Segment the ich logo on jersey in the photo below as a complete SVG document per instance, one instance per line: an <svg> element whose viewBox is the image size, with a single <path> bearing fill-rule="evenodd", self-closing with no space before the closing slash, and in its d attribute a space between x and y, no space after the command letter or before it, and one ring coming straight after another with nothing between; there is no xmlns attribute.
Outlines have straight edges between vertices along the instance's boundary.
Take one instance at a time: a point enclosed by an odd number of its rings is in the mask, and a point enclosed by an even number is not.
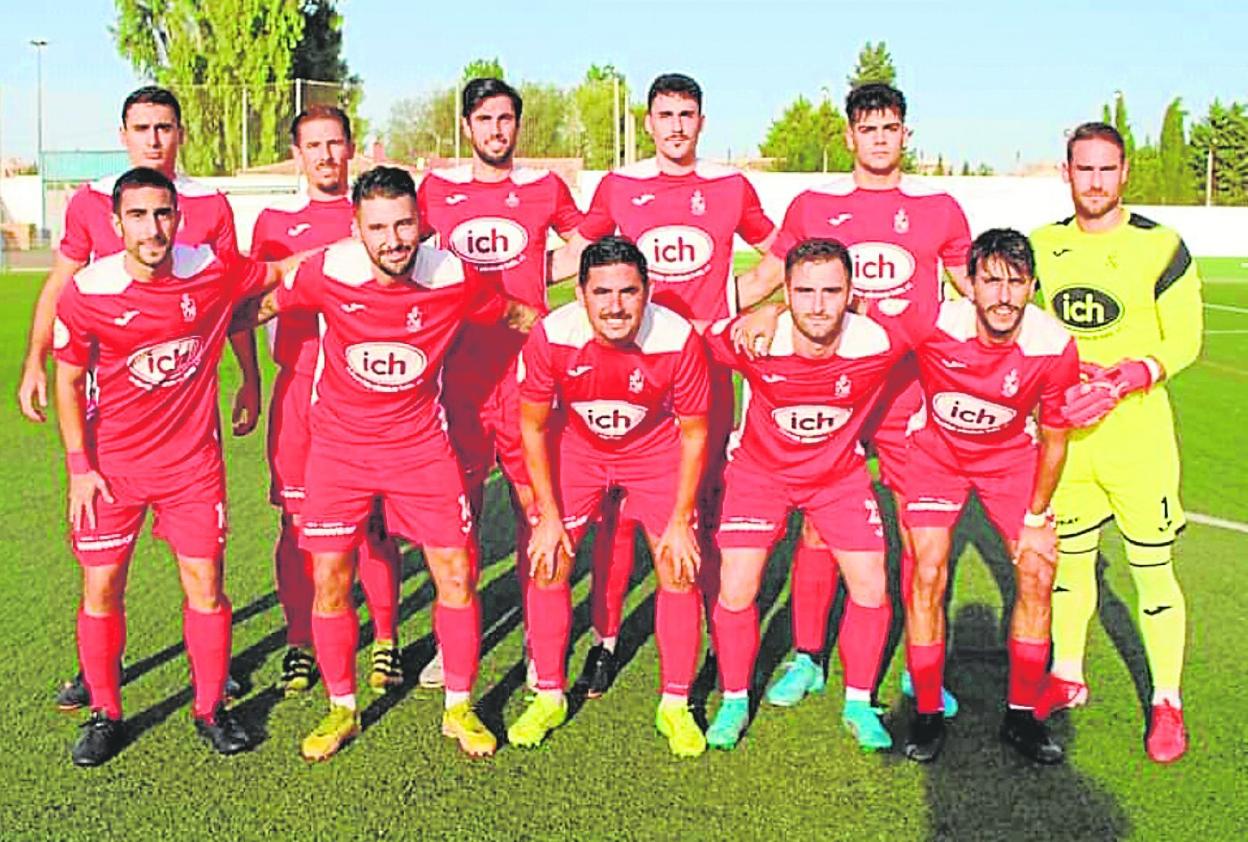
<svg viewBox="0 0 1248 842"><path fill-rule="evenodd" d="M191 336L164 342L135 351L128 359L127 363L132 381L141 387L148 389L173 386L189 378L198 370L203 350L203 342L199 336Z"/></svg>
<svg viewBox="0 0 1248 842"><path fill-rule="evenodd" d="M932 399L933 414L937 422L943 427L957 433L976 435L990 433L1003 429L1016 417L1015 410L961 392L939 392Z"/></svg>
<svg viewBox="0 0 1248 842"><path fill-rule="evenodd" d="M664 276L663 281L674 282L692 280L710 263L714 247L713 240L705 231L692 226L670 225L647 230L638 240L637 245L647 259L651 271Z"/></svg>
<svg viewBox="0 0 1248 842"><path fill-rule="evenodd" d="M346 350L347 371L365 387L373 391L386 392L396 392L411 388L421 376L427 364L427 358L421 350L405 343L393 342L367 342L349 346Z"/></svg>
<svg viewBox="0 0 1248 842"><path fill-rule="evenodd" d="M512 220L499 217L479 217L463 222L454 228L449 239L449 247L461 259L479 266L493 266L509 262L522 255L528 243L528 235L524 227Z"/></svg>
<svg viewBox="0 0 1248 842"><path fill-rule="evenodd" d="M890 243L872 241L853 244L849 249L854 271L852 282L854 290L869 298L886 297L900 290L910 282L916 267L915 259L907 249Z"/></svg>
<svg viewBox="0 0 1248 842"><path fill-rule="evenodd" d="M623 401L607 400L574 402L570 405L578 413L589 428L598 436L605 439L618 439L625 436L645 419L647 412L646 408Z"/></svg>
<svg viewBox="0 0 1248 842"><path fill-rule="evenodd" d="M815 443L823 441L846 424L852 415L852 408L821 405L798 405L778 408L772 411L773 420L781 431L789 438L805 443Z"/></svg>
<svg viewBox="0 0 1248 842"><path fill-rule="evenodd" d="M1053 295L1053 311L1059 320L1072 330L1079 331L1095 331L1111 326L1121 317L1122 307L1119 301L1107 292L1091 287L1079 286L1064 288Z"/></svg>

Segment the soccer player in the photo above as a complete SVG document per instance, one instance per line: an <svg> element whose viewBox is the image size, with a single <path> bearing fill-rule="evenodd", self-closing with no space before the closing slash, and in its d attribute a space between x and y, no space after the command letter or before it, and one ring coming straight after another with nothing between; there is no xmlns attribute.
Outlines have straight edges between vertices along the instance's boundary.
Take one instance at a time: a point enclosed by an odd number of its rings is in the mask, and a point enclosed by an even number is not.
<svg viewBox="0 0 1248 842"><path fill-rule="evenodd" d="M176 242L193 246L208 243L219 256L237 250L232 210L223 193L175 172L178 150L184 140L180 104L171 91L151 86L134 90L123 102L119 135L133 166L154 168L173 181L178 191L181 226L176 233ZM52 346L56 301L69 279L90 262L123 251L124 242L113 226L112 190L116 175L82 186L72 197L66 210L64 234L34 311L18 397L22 413L31 421L42 422L47 401L46 361ZM234 400L234 433L241 436L252 431L258 419L261 390L254 339L244 332L231 335L231 343L243 374L243 382ZM73 711L88 703L88 694L81 673L58 690L56 704L61 710ZM93 372L87 371L87 416L94 416Z"/></svg>
<svg viewBox="0 0 1248 842"><path fill-rule="evenodd" d="M903 175L902 164L908 133L905 96L890 85L872 83L855 88L847 95L845 141L854 157L854 171L825 185L800 193L790 204L777 237L759 265L739 279L738 287L742 308L768 297L782 281L784 256L801 239L829 236L848 245L854 267L853 289L863 312L899 318L920 329L933 323L943 295L942 268L965 293L965 265L970 236L965 215L955 199L922 180ZM783 677L766 693L769 704L792 706L823 683L821 656L825 643L827 618L835 592L836 568L830 553L811 529L804 528L793 557L792 620L796 654ZM900 468L904 463L906 422L922 403L912 357L900 364L884 388L876 413L864 430L878 455L881 480L897 495ZM902 554L902 591L908 590L911 560ZM946 693L945 710L951 717L956 711L956 699ZM902 690L912 691L905 672Z"/></svg>
<svg viewBox="0 0 1248 842"><path fill-rule="evenodd" d="M696 579L700 557L696 532L696 497L706 459L708 378L701 338L688 321L662 305L651 303L646 259L640 250L625 238L607 236L582 251L576 301L554 311L535 328L522 353L519 369L521 393L521 431L525 460L535 497L535 518L529 552L531 581L526 593L528 638L537 673L537 693L525 711L507 730L511 744L534 747L567 718L564 663L572 617L569 580L577 543L611 491L623 494L622 511L640 523L653 550L658 585L655 620L662 688L655 724L677 756L697 756L705 750L706 740L688 707L688 692L696 670L701 641L701 599ZM552 432L550 421L553 401L568 409L566 424Z"/></svg>
<svg viewBox="0 0 1248 842"><path fill-rule="evenodd" d="M199 734L223 755L247 749L251 738L223 704L230 650L231 608L223 589L222 547L226 530L223 468L217 411L218 363L235 304L276 281L279 268L242 259L233 250L217 254L210 245L191 247L173 243L181 222L175 183L156 169L135 168L115 179L112 188L113 225L124 249L76 272L59 297L54 324L57 415L67 456L73 549L83 571L83 598L77 620L78 648L92 713L70 755L77 765L96 766L116 754L123 742L120 663L125 639L124 591L134 544L149 506L155 513L154 532L172 547L186 599L183 610L186 649L192 672L194 723ZM98 411L93 447L87 444L85 380L89 363L97 371Z"/></svg>
<svg viewBox="0 0 1248 842"><path fill-rule="evenodd" d="M700 334L712 323L737 312L732 272L734 239L738 235L762 252L772 245L776 227L763 211L754 188L739 170L698 159L697 144L705 121L702 89L695 80L679 73L658 76L649 87L645 127L655 142L656 157L611 172L600 182L583 223L565 248L556 253L556 278L574 274L577 256L588 243L616 231L635 242L647 258L654 301L689 319ZM595 542L593 624L598 644L591 651L585 668L591 697L605 692L615 672L615 644L633 561L635 522L623 517L612 534L601 532ZM733 424L734 394L729 370L712 364L707 471L698 510L703 552L702 585L708 599L713 600L718 567L713 540L727 439Z"/></svg>
<svg viewBox="0 0 1248 842"><path fill-rule="evenodd" d="M915 347L924 400L923 426L912 433L905 470L903 527L915 561L913 584L906 601L907 659L916 692L916 711L905 746L907 757L928 763L938 756L945 739L945 721L941 707L946 634L945 597L953 528L973 489L1013 559L1017 588L1007 644L1009 663L1008 704L1000 737L1028 758L1047 764L1061 762L1063 752L1033 711L1043 683L1050 651L1050 598L1056 560L1056 537L1050 504L1065 459L1069 422L1063 414L1064 393L1079 382L1078 356L1073 341L1059 322L1029 301L1034 294L1035 262L1027 237L1010 229L992 229L978 236L969 252L970 297L941 304L934 329Z"/></svg>
<svg viewBox="0 0 1248 842"><path fill-rule="evenodd" d="M847 249L835 240L815 239L799 242L786 256L784 292L790 311L781 317L767 356L754 357L733 349L729 319L716 324L706 336L712 357L741 371L746 380L744 418L730 445L723 508L717 536L722 555L721 585L712 620L724 700L706 735L710 746L733 749L749 721L749 691L759 644L759 614L755 601L770 550L784 531L788 511L798 507L832 550L845 577L850 596L838 640L845 676L844 722L865 750L889 749L893 741L870 703L890 624L882 524L858 438L877 394L891 369L910 349L904 335L850 310L852 263Z"/></svg>
<svg viewBox="0 0 1248 842"><path fill-rule="evenodd" d="M318 321L313 313L295 310L271 321L272 355L279 369L273 388L268 445L272 477L271 501L282 508L281 530L275 551L276 589L287 620L287 644L279 686L288 697L309 689L315 664L312 648L311 621L313 589L311 557L298 546L298 522L305 494L305 469L310 437L308 423L314 378L320 347ZM306 181L306 193L263 210L256 220L250 247L253 257L269 261L323 246L351 237L353 213L349 195L349 166L354 150L348 115L335 106L313 106L298 114L291 127L291 154ZM369 526L359 547L358 571L375 628L368 685L379 692L402 683L402 668L397 639L396 610L400 559L394 541L381 530L381 515L369 519Z"/></svg>
<svg viewBox="0 0 1248 842"><path fill-rule="evenodd" d="M387 526L422 547L437 593L433 616L434 632L446 661L446 691L442 730L471 755L492 755L497 741L473 711L470 694L478 668L481 613L470 551L472 520L458 463L448 441L439 400L442 361L464 319L507 320L519 327L536 319L536 312L513 301L508 304L487 285L478 284L454 255L419 245L419 224L415 185L406 170L382 166L361 175L351 194L359 240L345 241L308 260L292 278L262 300L261 318L298 309L317 313L323 321L320 370L310 413L311 442L305 472L306 490L299 539L301 548L312 553L315 583L311 622L317 664L329 695L330 713L301 743L305 760L327 760L360 731L355 694L355 653L360 629L350 595L354 553L376 497L381 496Z"/></svg>
<svg viewBox="0 0 1248 842"><path fill-rule="evenodd" d="M1121 135L1109 125L1088 122L1069 135L1064 175L1070 186L1075 215L1032 234L1048 308L1073 334L1091 382L1074 397L1072 410L1083 429L1072 434L1068 462L1054 497L1060 556L1053 596L1053 673L1037 709L1037 715L1085 703L1089 694L1083 668L1088 625L1098 600L1095 570L1101 524L1113 517L1125 541L1126 558L1138 598L1138 618L1154 689L1146 739L1147 755L1158 763L1173 762L1187 750L1180 686L1186 631L1185 602L1172 566L1172 545L1186 522L1179 498L1179 455L1165 383L1198 358L1202 334L1203 316L1199 272L1181 238L1173 231L1122 207L1121 196L1129 168Z"/></svg>
<svg viewBox="0 0 1248 842"><path fill-rule="evenodd" d="M524 104L517 90L493 77L469 80L462 92L462 125L473 146L472 163L430 172L420 183L418 195L422 227L437 234L441 246L485 274L495 277L509 296L547 313L546 286L551 277L546 243L549 230L567 239L583 219L564 180L548 170L517 167L513 159ZM527 579L528 520L533 498L524 466L519 437L519 399L514 365L525 337L500 325L467 325L447 357L444 400L452 443L463 467L474 514L479 518L487 475L498 461L514 492L517 573L522 595ZM442 686L442 661L440 651L420 675L421 686Z"/></svg>

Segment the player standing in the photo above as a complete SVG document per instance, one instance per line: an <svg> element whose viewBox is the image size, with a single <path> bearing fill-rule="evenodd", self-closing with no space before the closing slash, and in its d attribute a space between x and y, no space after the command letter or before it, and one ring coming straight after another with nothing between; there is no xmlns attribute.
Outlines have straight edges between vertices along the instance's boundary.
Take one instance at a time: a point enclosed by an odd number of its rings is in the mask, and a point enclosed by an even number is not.
<svg viewBox="0 0 1248 842"><path fill-rule="evenodd" d="M355 694L355 653L360 629L350 594L354 553L376 497L381 497L388 528L422 546L437 593L433 614L434 633L446 659L446 691L442 730L471 755L493 754L497 741L473 711L470 695L478 667L481 616L473 558L469 551L472 519L459 467L447 437L445 420L439 401L442 361L464 318L534 320L537 313L514 302L503 308L501 298L466 275L462 263L450 253L420 246L415 184L406 170L381 166L361 175L354 185L352 199L359 239L339 243L304 264L296 274L262 301L261 318L296 310L314 311L325 321L320 345L324 362L315 383L299 546L313 555L315 589L311 621L317 663L329 696L330 712L302 742L301 753L308 760L327 760L360 731Z"/></svg>
<svg viewBox="0 0 1248 842"><path fill-rule="evenodd" d="M520 718L507 729L510 743L536 747L567 715L564 668L572 617L569 579L577 544L611 492L623 494L621 510L640 523L652 548L658 582L654 616L663 691L655 723L677 756L699 756L707 742L688 707L688 694L697 666L701 637L696 501L707 452L708 377L701 339L688 321L662 305L650 303L647 262L641 251L626 239L611 235L582 250L576 301L556 310L535 327L520 360L521 430L525 459L535 497L535 519L529 553L532 580L526 593L528 638L537 673L537 694ZM550 421L554 401L568 410L566 424L552 434Z"/></svg>
<svg viewBox="0 0 1248 842"><path fill-rule="evenodd" d="M759 646L759 613L755 602L770 550L783 533L789 511L798 507L831 549L845 577L850 596L838 640L846 684L843 720L865 750L889 749L893 741L870 702L891 622L882 523L859 442L861 429L890 370L909 350L908 342L869 317L850 312L852 264L847 248L834 240L805 240L790 250L785 261L785 298L790 311L781 317L767 356L756 358L733 349L729 320L718 323L706 334L712 357L741 371L746 379L743 418L730 446L723 508L717 539L723 556L721 585L712 620L724 700L706 735L709 744L720 749L734 748L750 719L749 691Z"/></svg>
<svg viewBox="0 0 1248 842"><path fill-rule="evenodd" d="M237 250L232 210L225 196L215 189L176 173L177 153L184 139L180 103L167 89L149 86L132 91L123 102L119 135L133 167L150 167L173 181L178 192L180 224L175 236L177 243L194 246L207 243L219 256ZM58 297L70 278L90 262L122 251L125 244L113 225L112 191L116 175L87 184L75 192L66 208L64 234L34 310L18 397L22 412L29 420L42 422L47 401L46 360L52 349L52 331ZM242 384L235 398L233 417L235 435L248 434L258 421L261 389L254 339L245 333L231 334L231 342L242 372ZM89 696L81 674L58 689L56 704L61 710L72 711L88 703ZM86 381L88 418L94 416L94 376L89 368Z"/></svg>
<svg viewBox="0 0 1248 842"><path fill-rule="evenodd" d="M964 213L954 198L921 180L902 174L902 163L908 134L905 99L900 90L875 82L855 88L846 96L846 142L855 159L852 173L798 195L790 204L778 235L760 264L740 278L738 286L743 308L765 298L781 283L784 257L796 242L810 238L833 238L848 245L854 267L853 285L856 297L865 304L865 313L900 318L917 331L932 324L943 296L941 270L948 272L957 286L966 291L965 266L970 234ZM836 567L830 554L811 530L805 529L793 555L792 618L796 655L784 675L766 694L768 703L790 707L823 683L821 656L825 643L827 619L836 589ZM885 386L876 413L865 429L878 455L881 480L897 494L900 467L904 464L906 422L922 404L912 357L900 364ZM908 590L910 559L902 554L903 593ZM956 701L946 693L945 710L951 717L956 711ZM903 688L909 693L908 673L903 676Z"/></svg>
<svg viewBox="0 0 1248 842"><path fill-rule="evenodd" d="M1059 322L1030 302L1034 292L1035 262L1027 237L1007 228L981 233L969 250L970 297L941 304L934 329L915 347L924 401L923 426L912 434L905 470L903 525L915 559L913 586L906 602L907 658L916 694L916 712L905 747L907 756L922 763L936 759L946 738L941 693L946 646L945 594L953 529L972 489L1004 541L1014 565L1017 594L1010 621L1008 706L1000 737L1030 759L1047 764L1060 762L1064 753L1032 711L1043 684L1050 648L1050 598L1056 560L1056 537L1050 504L1066 455L1069 422L1062 413L1064 393L1079 382L1078 358L1074 343Z"/></svg>
<svg viewBox="0 0 1248 842"><path fill-rule="evenodd" d="M272 478L271 501L282 508L281 530L275 552L276 589L287 621L287 650L283 658L280 687L288 696L310 688L315 662L312 652L311 618L313 591L311 558L298 547L298 521L305 495L305 468L310 438L308 418L320 345L318 321L313 313L298 311L286 313L271 323L272 355L279 369L273 388L268 447ZM252 257L272 261L351 237L353 213L349 195L349 167L354 151L348 116L337 107L313 106L298 114L291 126L291 155L306 180L306 193L263 210L256 219L251 242ZM375 628L368 684L378 691L402 683L402 671L397 640L396 610L400 559L394 541L385 535L380 515L369 520L369 528L359 546L358 571Z"/></svg>
<svg viewBox="0 0 1248 842"><path fill-rule="evenodd" d="M1180 465L1172 413L1164 383L1193 362L1199 354L1204 319L1197 265L1176 232L1121 207L1121 193L1129 173L1122 136L1103 122L1080 125L1069 137L1064 175L1070 186L1075 215L1032 234L1049 309L1073 334L1093 386L1075 397L1073 411L1085 429L1072 433L1068 463L1054 498L1060 554L1053 600L1053 672L1037 711L1038 715L1086 703L1088 691L1083 668L1088 624L1097 606L1096 560L1101 525L1112 516L1123 536L1130 573L1138 595L1138 617L1154 690L1145 745L1150 758L1161 764L1179 759L1187 748L1180 688L1186 633L1185 600L1173 570L1172 547L1186 520L1179 500Z"/></svg>
<svg viewBox="0 0 1248 842"><path fill-rule="evenodd" d="M192 674L194 722L200 735L224 755L248 748L251 739L223 703L230 651L231 605L223 590L223 546L226 528L224 474L217 413L218 361L236 303L275 281L277 269L207 247L173 245L180 222L175 184L156 169L136 168L115 179L112 190L113 223L125 249L75 273L60 297L55 315L56 402L69 473L69 513L74 551L83 571L83 598L77 621L78 648L92 713L71 753L76 765L95 766L115 755L123 743L120 663L125 641L124 591L134 544L149 506L155 513L154 533L170 542L186 598L183 608L185 643ZM97 371L98 413L93 447L87 443L85 380L89 363Z"/></svg>
<svg viewBox="0 0 1248 842"><path fill-rule="evenodd" d="M479 77L466 83L462 95L462 125L473 146L472 163L430 172L419 185L418 197L422 227L437 234L441 246L484 274L496 278L508 295L546 314L546 288L551 276L546 244L549 230L567 238L583 218L564 180L549 170L515 167L514 156L524 103L517 91L501 80ZM522 596L527 582L528 512L534 500L525 470L519 436L519 400L514 364L526 337L501 325L466 325L447 358L444 398L452 443L461 462L475 516L480 517L486 478L496 462L500 464L514 491L517 574ZM421 686L442 686L441 651L420 674Z"/></svg>
<svg viewBox="0 0 1248 842"><path fill-rule="evenodd" d="M755 190L740 170L698 159L696 146L705 122L702 90L695 80L679 73L658 76L649 87L645 127L655 142L656 157L608 173L597 188L587 215L566 248L556 254L556 278L574 274L576 259L588 243L616 231L635 242L647 259L654 301L689 319L700 334L711 324L736 312L737 303L733 280L733 243L737 234L762 252L773 244L775 226L762 210ZM614 649L633 560L635 522L620 520L613 534L600 533L595 545L594 566L593 626L598 644L591 650L585 668L591 697L606 691L616 671ZM701 585L713 601L718 567L712 538L717 517L726 442L733 423L734 394L729 370L712 364L707 468L699 506L703 556Z"/></svg>

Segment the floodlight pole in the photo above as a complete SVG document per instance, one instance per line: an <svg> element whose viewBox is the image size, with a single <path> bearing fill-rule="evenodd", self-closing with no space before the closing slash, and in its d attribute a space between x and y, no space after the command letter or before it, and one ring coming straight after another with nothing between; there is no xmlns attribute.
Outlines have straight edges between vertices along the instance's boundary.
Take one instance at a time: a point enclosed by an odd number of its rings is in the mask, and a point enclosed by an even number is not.
<svg viewBox="0 0 1248 842"><path fill-rule="evenodd" d="M43 50L49 43L46 39L36 38L29 41L30 45L35 48L37 64L37 89L36 93L37 113L36 123L37 139L37 156L40 185L39 197L40 205L40 238L46 236L47 225L46 214L46 177L44 163L43 128L43 95L42 54Z"/></svg>

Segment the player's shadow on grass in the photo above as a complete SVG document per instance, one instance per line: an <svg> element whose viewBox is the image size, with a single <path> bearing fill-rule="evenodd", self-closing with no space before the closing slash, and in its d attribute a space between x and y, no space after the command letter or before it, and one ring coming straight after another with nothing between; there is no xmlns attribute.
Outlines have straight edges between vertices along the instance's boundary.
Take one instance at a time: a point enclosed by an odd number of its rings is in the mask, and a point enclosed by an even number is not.
<svg viewBox="0 0 1248 842"><path fill-rule="evenodd" d="M946 672L958 688L960 712L949 724L948 741L939 759L927 768L926 786L931 840L1051 840L1055 834L1063 839L1115 840L1127 837L1131 830L1129 819L1112 795L1065 763L1048 767L1032 763L998 740L1009 662L998 645L1000 621L994 609L978 603L961 607L950 626L952 649ZM1063 746L1069 745L1075 732L1067 719L1052 724L1053 735ZM907 718L912 705L905 704Z"/></svg>
<svg viewBox="0 0 1248 842"><path fill-rule="evenodd" d="M1147 713L1150 707L1153 690L1145 651L1132 610L1114 591L1106 579L1107 559L1102 555L1097 556L1097 576L1099 603L1097 614L1099 620L1129 671L1133 681L1142 710Z"/></svg>

